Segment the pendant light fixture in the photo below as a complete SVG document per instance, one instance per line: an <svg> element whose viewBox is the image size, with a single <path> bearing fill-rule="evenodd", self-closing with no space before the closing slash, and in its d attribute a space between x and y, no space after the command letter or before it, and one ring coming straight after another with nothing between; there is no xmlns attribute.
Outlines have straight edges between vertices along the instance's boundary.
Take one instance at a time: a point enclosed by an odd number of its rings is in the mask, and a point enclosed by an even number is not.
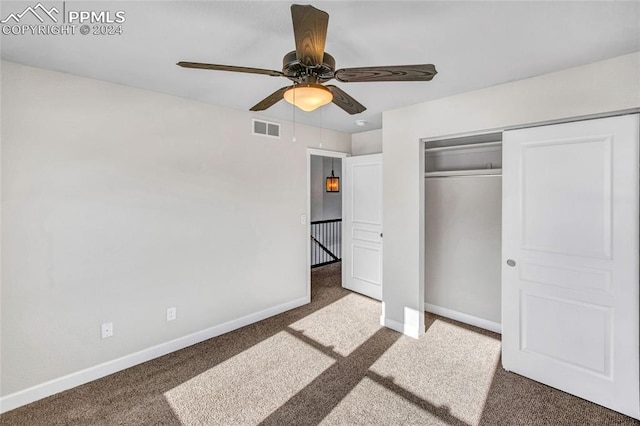
<svg viewBox="0 0 640 426"><path fill-rule="evenodd" d="M333 162L334 161L332 158L332 167L331 176L327 177L326 180L326 192L339 192L340 188L339 181L340 177L335 177L334 173Z"/></svg>

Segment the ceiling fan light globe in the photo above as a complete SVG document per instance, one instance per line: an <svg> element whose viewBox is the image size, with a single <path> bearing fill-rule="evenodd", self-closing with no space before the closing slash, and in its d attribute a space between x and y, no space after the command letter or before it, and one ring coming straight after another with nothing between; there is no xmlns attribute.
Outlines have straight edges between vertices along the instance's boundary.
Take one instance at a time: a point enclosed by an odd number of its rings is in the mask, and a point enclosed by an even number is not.
<svg viewBox="0 0 640 426"><path fill-rule="evenodd" d="M319 84L301 84L290 88L283 95L286 101L306 112L310 112L333 101L333 95L331 91L325 87Z"/></svg>

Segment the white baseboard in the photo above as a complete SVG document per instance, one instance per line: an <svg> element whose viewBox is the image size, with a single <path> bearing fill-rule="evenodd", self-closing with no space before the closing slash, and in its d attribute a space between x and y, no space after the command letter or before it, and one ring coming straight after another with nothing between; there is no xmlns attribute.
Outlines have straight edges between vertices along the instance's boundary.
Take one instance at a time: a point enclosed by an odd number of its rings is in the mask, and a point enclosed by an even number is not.
<svg viewBox="0 0 640 426"><path fill-rule="evenodd" d="M390 319L391 318L380 317L380 324L393 330L397 331L406 335L410 337L418 339L421 335L420 331L416 325L412 324L404 323Z"/></svg>
<svg viewBox="0 0 640 426"><path fill-rule="evenodd" d="M425 311L461 322L481 328L497 333L501 334L502 330L502 327L500 323L495 322L460 312L427 303L424 306Z"/></svg>
<svg viewBox="0 0 640 426"><path fill-rule="evenodd" d="M173 352L254 323L309 303L309 295L301 298L252 314L175 339L107 362L16 392L0 398L0 414L38 400L98 379L136 365Z"/></svg>

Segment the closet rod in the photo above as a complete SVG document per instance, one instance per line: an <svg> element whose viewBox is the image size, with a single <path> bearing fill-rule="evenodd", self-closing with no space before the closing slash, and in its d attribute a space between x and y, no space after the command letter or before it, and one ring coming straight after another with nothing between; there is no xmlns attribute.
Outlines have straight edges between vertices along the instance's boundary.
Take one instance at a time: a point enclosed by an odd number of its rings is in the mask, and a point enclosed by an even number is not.
<svg viewBox="0 0 640 426"><path fill-rule="evenodd" d="M500 174L492 174L488 175L460 175L450 176L452 175L446 176L448 175L442 176L425 176L425 179L440 179L444 178L448 179L453 178L470 178L497 177L502 177L502 175Z"/></svg>
<svg viewBox="0 0 640 426"><path fill-rule="evenodd" d="M425 172L425 178L438 177L462 177L485 176L502 176L502 169L495 168L497 169L485 169L469 170L449 171L445 171Z"/></svg>

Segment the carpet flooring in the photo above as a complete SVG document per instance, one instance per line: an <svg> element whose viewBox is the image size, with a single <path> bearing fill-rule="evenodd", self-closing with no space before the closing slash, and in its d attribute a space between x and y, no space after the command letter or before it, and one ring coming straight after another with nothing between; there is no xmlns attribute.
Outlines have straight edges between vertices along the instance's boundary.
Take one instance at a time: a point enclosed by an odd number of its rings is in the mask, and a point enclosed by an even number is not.
<svg viewBox="0 0 640 426"><path fill-rule="evenodd" d="M312 300L310 304L14 410L0 416L0 425L380 425L636 425L640 423L628 417L506 371L500 367L500 335L432 315L426 314L427 333L420 339L411 339L379 325L380 303L340 288L340 263L314 269L312 275Z"/></svg>

